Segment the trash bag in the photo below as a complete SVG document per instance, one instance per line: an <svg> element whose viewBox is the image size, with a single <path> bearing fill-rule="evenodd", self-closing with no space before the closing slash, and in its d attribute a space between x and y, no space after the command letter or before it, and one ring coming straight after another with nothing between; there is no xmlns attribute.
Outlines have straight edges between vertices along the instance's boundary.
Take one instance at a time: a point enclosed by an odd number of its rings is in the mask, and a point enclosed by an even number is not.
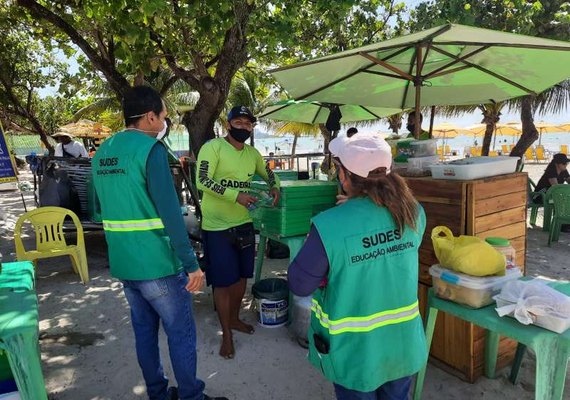
<svg viewBox="0 0 570 400"><path fill-rule="evenodd" d="M290 254L288 246L276 241L269 239L267 249L267 257L271 259L284 259L289 258Z"/></svg>
<svg viewBox="0 0 570 400"><path fill-rule="evenodd" d="M47 206L54 206L69 209L78 215L82 214L79 197L77 191L70 180L66 171L56 165L56 163L50 163L44 173L42 181L39 188L39 199L40 207Z"/></svg>
<svg viewBox="0 0 570 400"><path fill-rule="evenodd" d="M524 281L517 280L505 284L502 289L499 295L495 296L497 303L496 311L500 317L507 315L512 316L524 325L534 324L559 333L564 332L570 325L570 297L556 290L544 283L536 280Z"/></svg>
<svg viewBox="0 0 570 400"><path fill-rule="evenodd" d="M505 256L483 240L473 236L462 235L458 237L454 237L450 229L444 226L437 226L432 231L431 236L434 249L437 258L443 267L474 276L482 276L497 275L504 276L506 272L506 260Z"/></svg>

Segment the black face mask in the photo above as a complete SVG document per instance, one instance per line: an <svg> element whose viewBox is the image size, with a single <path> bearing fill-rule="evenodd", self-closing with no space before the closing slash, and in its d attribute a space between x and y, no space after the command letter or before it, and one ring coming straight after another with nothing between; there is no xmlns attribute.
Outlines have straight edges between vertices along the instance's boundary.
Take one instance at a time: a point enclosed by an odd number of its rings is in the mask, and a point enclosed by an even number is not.
<svg viewBox="0 0 570 400"><path fill-rule="evenodd" d="M241 143L243 143L250 137L251 133L249 130L245 129L241 129L231 126L229 130L230 135L237 141Z"/></svg>

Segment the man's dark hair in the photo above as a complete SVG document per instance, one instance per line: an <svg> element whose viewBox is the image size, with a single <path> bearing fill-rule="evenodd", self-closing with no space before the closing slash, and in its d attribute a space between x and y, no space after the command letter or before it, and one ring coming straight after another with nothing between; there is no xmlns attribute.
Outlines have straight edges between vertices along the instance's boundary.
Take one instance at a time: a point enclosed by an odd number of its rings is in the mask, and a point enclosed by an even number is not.
<svg viewBox="0 0 570 400"><path fill-rule="evenodd" d="M347 130L347 137L351 137L357 133L358 133L358 131L356 127L352 127Z"/></svg>
<svg viewBox="0 0 570 400"><path fill-rule="evenodd" d="M163 103L160 94L152 88L147 86L136 86L129 89L125 94L122 101L123 113L126 126L130 126L140 119L143 114L153 111L158 116L163 110Z"/></svg>
<svg viewBox="0 0 570 400"><path fill-rule="evenodd" d="M415 118L415 111L412 111L408 113L409 117ZM423 122L423 115L424 114L420 113L420 123Z"/></svg>

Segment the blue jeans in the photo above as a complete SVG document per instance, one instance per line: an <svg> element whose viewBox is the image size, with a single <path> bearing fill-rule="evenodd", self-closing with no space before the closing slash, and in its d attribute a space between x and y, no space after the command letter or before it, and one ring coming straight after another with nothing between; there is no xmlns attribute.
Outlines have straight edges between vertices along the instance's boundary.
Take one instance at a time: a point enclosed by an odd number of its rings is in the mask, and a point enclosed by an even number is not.
<svg viewBox="0 0 570 400"><path fill-rule="evenodd" d="M132 324L135 336L137 357L147 388L147 393L150 400L163 400L167 398L168 380L164 373L159 351L158 340L159 322L162 321L163 328L167 336L171 363L177 381L180 400L203 400L204 382L196 378L197 361L196 346L196 331L192 311L192 295L184 289L188 279L185 273L179 274L153 280L123 280L124 291L131 309Z"/></svg>
<svg viewBox="0 0 570 400"><path fill-rule="evenodd" d="M371 392L362 392L348 389L334 383L337 400L408 400L412 381L412 377L405 377L403 378L385 383L376 390Z"/></svg>

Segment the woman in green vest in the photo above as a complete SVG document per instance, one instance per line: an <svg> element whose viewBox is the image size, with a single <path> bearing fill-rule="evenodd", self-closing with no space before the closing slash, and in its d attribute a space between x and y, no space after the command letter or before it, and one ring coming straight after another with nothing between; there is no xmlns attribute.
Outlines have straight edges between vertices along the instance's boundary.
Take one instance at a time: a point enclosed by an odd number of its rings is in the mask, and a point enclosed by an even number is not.
<svg viewBox="0 0 570 400"><path fill-rule="evenodd" d="M329 145L339 172L339 180L346 194L339 205L320 214L312 220L312 227L305 245L289 268L289 285L293 293L300 296L313 295L309 340L310 346L309 359L334 385L337 399L407 399L413 375L418 372L427 361L426 343L417 297L418 267L418 251L425 228L425 214L403 179L391 170L392 160L389 144L376 136L359 134L349 138L336 138Z"/></svg>

